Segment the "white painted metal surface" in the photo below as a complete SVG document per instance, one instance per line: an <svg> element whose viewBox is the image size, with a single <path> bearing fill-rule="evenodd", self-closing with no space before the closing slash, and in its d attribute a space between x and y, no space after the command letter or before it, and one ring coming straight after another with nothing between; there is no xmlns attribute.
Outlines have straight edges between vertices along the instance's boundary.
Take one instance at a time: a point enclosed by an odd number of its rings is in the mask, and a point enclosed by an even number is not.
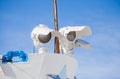
<svg viewBox="0 0 120 79"><path fill-rule="evenodd" d="M76 38L79 38L83 36L90 35L92 34L91 30L89 26L67 26L62 28L58 31L63 35L65 36L71 31L75 31L76 33Z"/></svg>
<svg viewBox="0 0 120 79"><path fill-rule="evenodd" d="M47 76L47 74L53 74L58 75L60 73L64 66L66 66L66 70L67 70L66 72L67 78L74 79L74 77L77 67L77 60L71 57L61 54L50 54L46 53L42 54L34 53L36 54L30 54L29 57L29 62L23 63L24 62L12 63L2 64L0 61L0 64L3 70L5 75L4 77L8 77L18 79L48 79ZM4 79L3 77L2 79Z"/></svg>

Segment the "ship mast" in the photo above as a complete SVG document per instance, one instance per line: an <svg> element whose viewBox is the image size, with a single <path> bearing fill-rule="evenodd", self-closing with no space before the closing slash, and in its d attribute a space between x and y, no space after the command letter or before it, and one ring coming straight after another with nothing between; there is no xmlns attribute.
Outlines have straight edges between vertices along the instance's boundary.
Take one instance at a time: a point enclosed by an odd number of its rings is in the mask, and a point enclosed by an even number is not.
<svg viewBox="0 0 120 79"><path fill-rule="evenodd" d="M55 31L58 31L58 20L57 7L57 1L56 0L52 1L54 2L54 23ZM60 54L59 41L58 37L55 37L55 45L54 52L58 54Z"/></svg>

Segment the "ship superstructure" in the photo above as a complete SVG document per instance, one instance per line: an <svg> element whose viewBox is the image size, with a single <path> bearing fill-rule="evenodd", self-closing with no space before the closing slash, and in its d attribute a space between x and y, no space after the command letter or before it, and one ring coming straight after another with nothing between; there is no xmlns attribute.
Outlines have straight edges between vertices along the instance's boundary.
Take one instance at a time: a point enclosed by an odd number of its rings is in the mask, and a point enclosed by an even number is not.
<svg viewBox="0 0 120 79"><path fill-rule="evenodd" d="M57 16L57 11L55 10L54 14L56 15L54 17L56 29L55 30L50 28L46 25L42 24L40 24L33 29L31 33L31 37L33 41L33 43L35 47L38 51L37 53L27 53L21 50L15 51L8 51L5 55L1 56L0 54L0 79L77 79L75 75L76 72L78 67L78 63L76 59L73 56L75 47L82 47L86 49L90 49L91 47L91 45L87 42L83 40L82 39L83 36L91 35L92 34L91 30L89 26L66 26L62 28L58 29ZM51 41L52 38L55 38L56 49L57 50L52 53L49 53L48 50L50 50L46 47L44 47L44 45L48 45ZM56 0L54 0L54 6L55 6ZM55 9L57 8L55 7L53 8ZM60 52L61 51L63 52Z"/></svg>

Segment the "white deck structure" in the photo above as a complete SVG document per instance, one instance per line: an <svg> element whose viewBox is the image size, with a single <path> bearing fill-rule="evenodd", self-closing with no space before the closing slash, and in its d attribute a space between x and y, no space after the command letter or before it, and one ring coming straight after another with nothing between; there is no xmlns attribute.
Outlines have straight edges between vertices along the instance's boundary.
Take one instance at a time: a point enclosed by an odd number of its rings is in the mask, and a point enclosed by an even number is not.
<svg viewBox="0 0 120 79"><path fill-rule="evenodd" d="M77 65L77 60L71 57L64 55L60 54L62 55L54 54L50 54L44 53L46 54L41 54L35 53L37 54L30 54L29 57L29 61L24 63L23 62L13 63L2 64L1 60L0 63L1 67L0 71L0 79L1 79L1 78L1 76L4 76L2 79L4 79L4 78L5 77L5 79L8 79L6 78L10 79L48 79L48 76L46 75L51 74L59 75L59 74L64 67L65 65L66 67L66 76L70 77L74 77L75 71L76 73Z"/></svg>

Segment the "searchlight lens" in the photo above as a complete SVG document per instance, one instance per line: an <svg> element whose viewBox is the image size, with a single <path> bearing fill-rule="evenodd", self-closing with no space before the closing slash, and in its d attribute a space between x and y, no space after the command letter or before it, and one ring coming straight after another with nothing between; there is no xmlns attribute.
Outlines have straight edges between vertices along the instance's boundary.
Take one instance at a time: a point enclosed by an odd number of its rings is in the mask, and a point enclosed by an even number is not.
<svg viewBox="0 0 120 79"><path fill-rule="evenodd" d="M72 31L67 34L67 39L70 41L74 41L76 37L76 35L75 31Z"/></svg>
<svg viewBox="0 0 120 79"><path fill-rule="evenodd" d="M44 43L48 43L50 41L51 37L51 33L47 34L49 35L45 35L39 34L38 39L40 42Z"/></svg>

